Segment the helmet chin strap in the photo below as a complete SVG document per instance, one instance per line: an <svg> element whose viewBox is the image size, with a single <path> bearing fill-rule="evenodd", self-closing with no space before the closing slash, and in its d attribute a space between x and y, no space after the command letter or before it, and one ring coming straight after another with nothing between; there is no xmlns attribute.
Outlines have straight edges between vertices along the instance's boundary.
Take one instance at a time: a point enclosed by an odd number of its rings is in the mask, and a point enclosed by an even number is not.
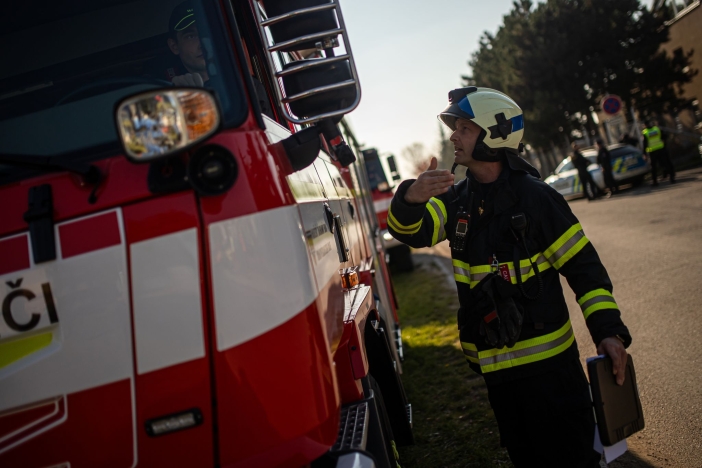
<svg viewBox="0 0 702 468"><path fill-rule="evenodd" d="M498 162L502 160L502 151L499 149L495 150L491 148L484 143L484 139L487 135L486 131L483 129L480 134L477 140L471 157L475 160L485 162Z"/></svg>

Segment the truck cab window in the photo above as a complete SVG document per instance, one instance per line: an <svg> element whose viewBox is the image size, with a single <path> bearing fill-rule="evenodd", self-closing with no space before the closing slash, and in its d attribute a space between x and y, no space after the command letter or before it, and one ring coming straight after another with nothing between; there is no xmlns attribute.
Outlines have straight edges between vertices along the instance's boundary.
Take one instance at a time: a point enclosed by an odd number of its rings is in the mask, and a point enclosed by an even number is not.
<svg viewBox="0 0 702 468"><path fill-rule="evenodd" d="M112 112L116 103L126 96L150 89L178 86L205 87L216 92L226 126L238 125L245 119L246 102L232 63L228 59L224 34L217 19L219 4L213 0L142 0L131 2L116 0L97 0L93 2L72 2L71 6L46 0L24 2L0 18L0 61L14 66L0 68L0 115L0 153L33 156L57 156L70 158L79 153L98 153L94 150L101 147L103 155L120 151Z"/></svg>

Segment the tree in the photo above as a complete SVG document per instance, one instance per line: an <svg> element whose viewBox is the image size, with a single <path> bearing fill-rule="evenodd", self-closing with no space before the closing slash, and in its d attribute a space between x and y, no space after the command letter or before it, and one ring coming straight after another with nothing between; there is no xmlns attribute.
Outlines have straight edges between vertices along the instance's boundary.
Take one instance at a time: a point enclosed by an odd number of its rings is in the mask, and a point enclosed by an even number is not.
<svg viewBox="0 0 702 468"><path fill-rule="evenodd" d="M605 94L618 94L628 106L634 105L645 114L671 111L683 105L681 85L690 81L696 72L689 69L691 52L677 51L671 57L661 50L661 45L669 39L665 15L652 13L637 0L548 0L534 8L531 0L517 0L495 35L485 32L469 63L474 74L463 77L466 84L492 87L504 91L518 102L524 111L526 124L525 139L535 147L548 148L553 141L559 145L573 132L579 132L582 125L590 134L595 128L590 115Z"/></svg>
<svg viewBox="0 0 702 468"><path fill-rule="evenodd" d="M402 157L411 165L414 177L425 171L429 166L432 155L428 155L424 144L419 142L415 142L402 149Z"/></svg>

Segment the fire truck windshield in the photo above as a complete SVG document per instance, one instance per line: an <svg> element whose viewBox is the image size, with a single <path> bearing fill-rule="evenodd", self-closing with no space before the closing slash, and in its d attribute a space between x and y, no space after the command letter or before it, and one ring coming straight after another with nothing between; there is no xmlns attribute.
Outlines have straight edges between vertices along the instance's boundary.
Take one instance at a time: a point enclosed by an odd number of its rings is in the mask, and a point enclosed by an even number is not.
<svg viewBox="0 0 702 468"><path fill-rule="evenodd" d="M368 177L372 190L386 191L390 189L390 186L380 160L381 159L375 158L376 159L368 158L365 162Z"/></svg>
<svg viewBox="0 0 702 468"><path fill-rule="evenodd" d="M239 125L247 115L242 86L230 58L229 45L219 19L222 15L216 0L71 0L63 2L40 0L14 3L0 18L0 153L19 156L58 156L62 159L95 159L119 152L114 115L115 104L126 96L150 89L174 86L191 86L212 89L217 97L225 126ZM0 164L0 183L4 183L26 169Z"/></svg>

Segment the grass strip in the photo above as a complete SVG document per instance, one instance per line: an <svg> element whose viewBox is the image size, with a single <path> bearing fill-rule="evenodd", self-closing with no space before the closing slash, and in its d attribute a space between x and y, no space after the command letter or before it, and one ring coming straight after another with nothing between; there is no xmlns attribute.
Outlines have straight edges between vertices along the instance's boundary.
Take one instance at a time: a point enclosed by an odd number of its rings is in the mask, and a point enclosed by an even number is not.
<svg viewBox="0 0 702 468"><path fill-rule="evenodd" d="M507 452L499 446L499 431L488 401L484 380L470 369L461 352L456 324L457 295L438 266L427 256L414 255L417 266L411 273L393 273L393 282L400 307L399 311L405 350L402 379L409 399L413 406L415 445L399 448L401 468L432 467L512 467Z"/></svg>

